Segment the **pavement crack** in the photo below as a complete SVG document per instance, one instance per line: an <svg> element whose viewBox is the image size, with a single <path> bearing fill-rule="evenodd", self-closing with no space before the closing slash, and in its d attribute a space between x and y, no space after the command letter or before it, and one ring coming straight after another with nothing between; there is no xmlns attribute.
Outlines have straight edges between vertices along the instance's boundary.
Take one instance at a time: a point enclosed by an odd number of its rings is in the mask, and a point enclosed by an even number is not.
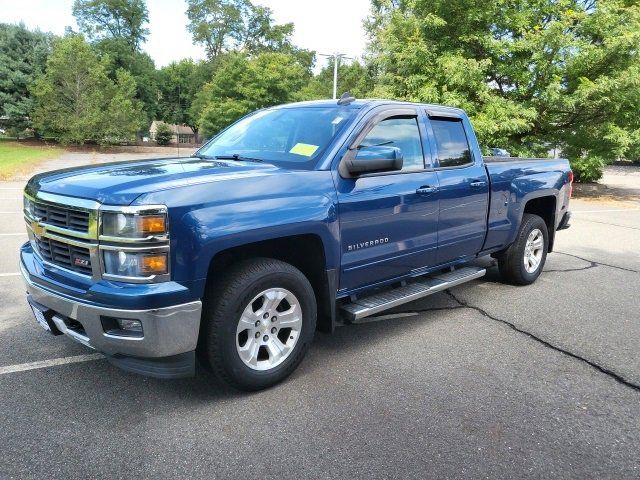
<svg viewBox="0 0 640 480"><path fill-rule="evenodd" d="M493 316L483 309L479 307L470 304L460 299L448 289L444 291L448 295L461 306L476 311L488 319L504 324L517 332L525 335L544 346L588 365L613 379L619 383L636 391L640 392L640 385L632 382L621 375L593 361L587 359L577 354L549 342L528 331L521 329L512 322Z"/></svg>
<svg viewBox="0 0 640 480"><path fill-rule="evenodd" d="M588 263L597 265L598 266L603 266L611 268L617 269L628 272L636 273L640 273L640 271L615 265L599 262L576 255L554 250L553 254L554 253L560 254L578 259Z"/></svg>

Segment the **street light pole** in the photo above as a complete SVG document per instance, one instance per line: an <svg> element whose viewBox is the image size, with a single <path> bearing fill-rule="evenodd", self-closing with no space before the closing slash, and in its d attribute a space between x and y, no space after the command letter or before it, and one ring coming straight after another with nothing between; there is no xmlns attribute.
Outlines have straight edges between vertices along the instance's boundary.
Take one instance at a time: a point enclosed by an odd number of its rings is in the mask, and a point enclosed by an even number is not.
<svg viewBox="0 0 640 480"><path fill-rule="evenodd" d="M333 100L337 99L337 90L338 68L338 63L341 58L350 59L350 57L346 57L346 54L342 53L337 53L332 54L319 54L320 56L324 56L329 58L333 58L334 65L333 80Z"/></svg>

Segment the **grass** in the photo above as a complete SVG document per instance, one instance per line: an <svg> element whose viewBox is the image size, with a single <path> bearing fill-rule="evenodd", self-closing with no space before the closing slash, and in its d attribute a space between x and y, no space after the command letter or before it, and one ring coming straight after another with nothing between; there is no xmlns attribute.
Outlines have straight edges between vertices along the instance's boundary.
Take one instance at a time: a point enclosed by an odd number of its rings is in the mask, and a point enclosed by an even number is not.
<svg viewBox="0 0 640 480"><path fill-rule="evenodd" d="M17 174L29 172L38 162L57 157L62 153L62 149L54 146L36 145L32 143L23 143L4 139L0 141L0 180L8 180Z"/></svg>

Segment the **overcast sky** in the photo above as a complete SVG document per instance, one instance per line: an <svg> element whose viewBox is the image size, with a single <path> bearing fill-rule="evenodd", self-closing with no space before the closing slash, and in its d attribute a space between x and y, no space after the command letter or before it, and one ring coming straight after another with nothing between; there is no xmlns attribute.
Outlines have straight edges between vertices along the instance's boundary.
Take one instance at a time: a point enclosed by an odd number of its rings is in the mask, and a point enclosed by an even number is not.
<svg viewBox="0 0 640 480"><path fill-rule="evenodd" d="M252 0L257 4L268 6L272 9L277 23L293 22L295 26L294 43L299 46L322 53L330 53L337 51L355 57L361 56L366 46L366 38L361 24L369 10L369 0ZM150 34L143 48L154 60L157 66L163 66L173 61L188 57L199 59L204 57L203 48L192 45L190 34L186 31L187 19L185 14L186 6L184 0L147 0ZM70 25L77 31L75 20L71 13L73 0L0 0L0 23L17 23L21 21L29 28L36 28L62 35L66 26Z"/></svg>

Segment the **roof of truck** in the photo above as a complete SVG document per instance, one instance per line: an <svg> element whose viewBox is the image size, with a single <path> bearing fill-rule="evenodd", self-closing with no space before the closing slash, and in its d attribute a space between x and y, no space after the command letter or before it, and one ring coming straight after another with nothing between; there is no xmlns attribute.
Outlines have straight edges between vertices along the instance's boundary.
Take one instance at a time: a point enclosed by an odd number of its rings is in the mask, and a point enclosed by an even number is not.
<svg viewBox="0 0 640 480"><path fill-rule="evenodd" d="M419 106L434 110L443 112L445 111L460 114L464 114L464 110L450 106L431 104L384 99L356 99L343 106L347 107L359 109L363 107L372 107L380 105L391 105L389 104L412 106ZM334 99L327 100L317 100L298 102L281 105L273 108L311 107L332 107L336 106L338 101Z"/></svg>

